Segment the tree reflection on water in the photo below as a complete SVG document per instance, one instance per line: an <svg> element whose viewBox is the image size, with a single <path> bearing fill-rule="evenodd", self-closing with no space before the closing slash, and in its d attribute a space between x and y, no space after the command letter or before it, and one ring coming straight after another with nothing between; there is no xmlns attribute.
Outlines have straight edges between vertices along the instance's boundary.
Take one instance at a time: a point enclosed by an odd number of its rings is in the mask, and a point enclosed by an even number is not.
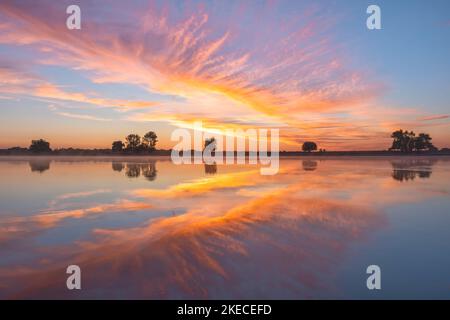
<svg viewBox="0 0 450 320"><path fill-rule="evenodd" d="M390 161L393 168L392 174L392 178L398 181L411 181L418 177L421 179L430 177L432 172L432 167L436 164L437 160L435 159L401 159L403 160Z"/></svg>
<svg viewBox="0 0 450 320"><path fill-rule="evenodd" d="M32 172L37 172L41 173L45 171L50 169L50 164L51 160L45 159L34 159L29 161L29 164Z"/></svg>
<svg viewBox="0 0 450 320"><path fill-rule="evenodd" d="M153 160L152 162L144 163L127 163L125 167L125 175L130 178L137 178L141 176L141 175L145 177L147 180L151 181L155 180L157 176L156 164Z"/></svg>

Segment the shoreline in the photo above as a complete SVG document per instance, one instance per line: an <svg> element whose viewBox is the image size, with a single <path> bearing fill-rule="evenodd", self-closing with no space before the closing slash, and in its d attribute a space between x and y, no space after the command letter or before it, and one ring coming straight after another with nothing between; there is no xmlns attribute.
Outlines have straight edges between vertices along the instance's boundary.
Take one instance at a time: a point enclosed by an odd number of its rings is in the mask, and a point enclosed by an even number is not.
<svg viewBox="0 0 450 320"><path fill-rule="evenodd" d="M440 157L450 159L450 153L445 152L437 153L396 153L380 152L376 153L366 152L321 152L311 153L294 152L290 153L279 153L279 159L311 158L318 159L355 159L353 158L365 159L414 158L424 158L429 157L436 158ZM94 160L131 161L147 159L156 160L162 160L164 161L172 159L170 155L164 155L138 154L134 155L112 154L82 155L58 154L14 154L4 155L0 154L0 161L23 160L28 160L33 159L37 160L41 159L56 160ZM248 159L249 155L247 154L244 158ZM200 157L191 156L191 158L198 158ZM224 164L226 160L224 156Z"/></svg>
<svg viewBox="0 0 450 320"><path fill-rule="evenodd" d="M444 156L450 156L450 148L449 150L439 151L409 152L377 151L326 151L320 152L284 151L279 152L279 157L296 157L300 156L304 157L343 156ZM57 152L43 153L21 152L5 152L5 150L0 150L0 157L126 157L171 157L171 151L165 150L157 150L153 153L118 153L98 152L95 150L85 150L78 152L70 153L61 153ZM191 151L191 157L201 157L203 152L199 151L195 152ZM249 158L250 154L247 151L244 156ZM235 152L234 151L235 158L239 153ZM238 155L243 156L243 151ZM267 153L270 157L270 152ZM224 158L226 155L224 151ZM258 152L256 155L259 156Z"/></svg>

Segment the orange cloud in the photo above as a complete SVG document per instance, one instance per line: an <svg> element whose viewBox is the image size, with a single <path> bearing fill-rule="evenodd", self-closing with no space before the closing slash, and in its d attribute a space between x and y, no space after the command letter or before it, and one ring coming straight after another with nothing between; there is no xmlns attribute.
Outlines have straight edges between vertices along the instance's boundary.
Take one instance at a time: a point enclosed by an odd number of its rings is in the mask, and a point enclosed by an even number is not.
<svg viewBox="0 0 450 320"><path fill-rule="evenodd" d="M5 230L10 230L15 231L20 230L16 227L21 224L38 224L40 227L49 228L53 227L62 220L70 218L79 219L84 218L88 216L93 215L111 212L130 211L135 211L152 208L153 205L146 203L129 201L127 200L122 200L113 204L103 204L81 209L65 210L55 210L45 211L31 217L6 218L1 220L2 225L7 226Z"/></svg>

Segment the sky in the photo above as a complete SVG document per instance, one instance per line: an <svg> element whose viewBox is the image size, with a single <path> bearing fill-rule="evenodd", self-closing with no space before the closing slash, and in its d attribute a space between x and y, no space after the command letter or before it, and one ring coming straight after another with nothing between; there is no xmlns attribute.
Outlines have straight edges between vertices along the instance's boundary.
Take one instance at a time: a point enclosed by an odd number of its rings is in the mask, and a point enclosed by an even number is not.
<svg viewBox="0 0 450 320"><path fill-rule="evenodd" d="M390 148L390 133L399 128L429 133L437 147L450 147L450 2L445 0L421 1L368 1L360 0L338 1L101 1L1 0L0 5L0 149L15 146L27 147L32 139L45 138L54 147L109 148L113 140L123 140L128 133L144 134L151 130L158 134L158 148L170 148L178 143L169 139L176 128L190 128L195 121L202 121L205 130L276 128L280 129L280 150L299 150L304 141L316 141L319 147L329 150L372 150ZM75 3L81 8L81 30L69 30L66 26L66 7ZM367 8L372 3L381 8L381 30L370 30L366 28Z"/></svg>

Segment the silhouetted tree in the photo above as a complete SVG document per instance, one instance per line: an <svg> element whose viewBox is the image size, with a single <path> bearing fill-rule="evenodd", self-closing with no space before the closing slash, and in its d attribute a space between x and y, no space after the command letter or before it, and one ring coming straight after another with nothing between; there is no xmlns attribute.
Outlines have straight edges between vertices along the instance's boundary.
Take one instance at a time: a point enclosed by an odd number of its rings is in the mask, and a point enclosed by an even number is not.
<svg viewBox="0 0 450 320"><path fill-rule="evenodd" d="M415 149L417 150L421 150L436 151L437 149L431 142L432 138L428 135L430 134L421 133L415 138L414 145Z"/></svg>
<svg viewBox="0 0 450 320"><path fill-rule="evenodd" d="M139 135L135 134L129 134L126 138L126 150L132 152L136 152L138 151L141 144L141 139Z"/></svg>
<svg viewBox="0 0 450 320"><path fill-rule="evenodd" d="M305 152L309 152L317 150L317 144L315 142L307 141L308 142L304 142L302 146L302 150Z"/></svg>
<svg viewBox="0 0 450 320"><path fill-rule="evenodd" d="M416 134L413 131L409 132L410 131L397 130L392 133L391 136L394 140L390 149L388 150L399 150L402 152L410 152L413 150L414 146L414 139Z"/></svg>
<svg viewBox="0 0 450 320"><path fill-rule="evenodd" d="M40 140L32 140L29 150L34 153L44 153L51 152L50 143L42 139L38 139Z"/></svg>
<svg viewBox="0 0 450 320"><path fill-rule="evenodd" d="M391 134L391 138L393 138L392 147L388 150L397 150L403 152L422 151L420 150L434 151L438 149L431 143L432 138L428 135L430 134L420 133L417 137L413 131L404 131L400 129L400 130L395 131Z"/></svg>
<svg viewBox="0 0 450 320"><path fill-rule="evenodd" d="M393 138L393 140L391 148L388 150L399 150L403 152L406 152L405 144L405 140L404 135L405 137L403 130L396 130L398 131L394 131L391 135L391 138Z"/></svg>
<svg viewBox="0 0 450 320"><path fill-rule="evenodd" d="M112 144L112 152L122 152L124 147L124 143L121 141L114 141Z"/></svg>
<svg viewBox="0 0 450 320"><path fill-rule="evenodd" d="M144 136L142 140L142 145L144 150L153 151L155 150L156 143L158 142L157 137L157 135L152 131L148 131Z"/></svg>

